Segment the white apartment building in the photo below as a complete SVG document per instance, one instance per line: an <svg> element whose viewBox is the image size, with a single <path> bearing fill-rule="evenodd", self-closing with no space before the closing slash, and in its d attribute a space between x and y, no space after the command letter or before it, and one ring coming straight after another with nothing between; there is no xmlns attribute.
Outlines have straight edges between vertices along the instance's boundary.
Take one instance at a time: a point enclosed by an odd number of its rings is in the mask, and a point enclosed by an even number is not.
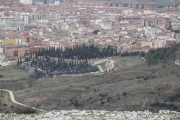
<svg viewBox="0 0 180 120"><path fill-rule="evenodd" d="M31 6L33 1L31 0L20 0L20 3L25 4L31 4Z"/></svg>
<svg viewBox="0 0 180 120"><path fill-rule="evenodd" d="M27 14L23 14L25 15L21 15L20 17L23 22L24 20L24 25L30 24L29 23L29 15Z"/></svg>
<svg viewBox="0 0 180 120"><path fill-rule="evenodd" d="M20 0L20 3L25 4L27 4L28 0Z"/></svg>

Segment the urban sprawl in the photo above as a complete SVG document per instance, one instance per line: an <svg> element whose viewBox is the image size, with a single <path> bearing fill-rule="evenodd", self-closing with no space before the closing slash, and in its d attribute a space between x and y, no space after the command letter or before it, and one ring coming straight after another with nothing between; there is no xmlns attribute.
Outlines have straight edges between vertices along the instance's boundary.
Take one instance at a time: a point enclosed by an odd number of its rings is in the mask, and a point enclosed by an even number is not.
<svg viewBox="0 0 180 120"><path fill-rule="evenodd" d="M110 56L127 52L134 52L141 51L146 52L151 49L167 47L176 43L180 42L180 12L178 12L179 7L164 7L159 8L157 3L137 2L109 2L105 1L71 0L64 1L60 0L0 0L1 5L0 8L0 54L3 54L5 57L3 61L4 65L12 63L8 61L17 61L26 57L37 57L37 53L42 55L42 51L47 52L51 50L51 52L61 52L67 50L77 50L79 46L90 46L97 48L101 51L105 48L110 51L109 56ZM57 58L62 61L64 54L59 54ZM73 59L72 57L65 59ZM75 58L79 56L72 56Z"/></svg>

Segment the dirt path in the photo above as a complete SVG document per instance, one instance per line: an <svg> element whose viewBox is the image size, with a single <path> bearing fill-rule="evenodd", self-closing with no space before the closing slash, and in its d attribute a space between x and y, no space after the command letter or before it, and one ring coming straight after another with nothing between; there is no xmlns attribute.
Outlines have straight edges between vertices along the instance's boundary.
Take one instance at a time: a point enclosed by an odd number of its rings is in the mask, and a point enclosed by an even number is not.
<svg viewBox="0 0 180 120"><path fill-rule="evenodd" d="M13 103L26 107L29 107L36 110L40 111L44 111L45 110L35 108L33 107L28 106L24 104L20 103L15 100L14 95L12 91L5 89L1 89L4 91L8 92L11 100Z"/></svg>
<svg viewBox="0 0 180 120"><path fill-rule="evenodd" d="M99 59L93 62L95 63L91 66L94 66L104 62L106 62L110 59L108 58L102 58L104 59Z"/></svg>
<svg viewBox="0 0 180 120"><path fill-rule="evenodd" d="M169 90L168 90L163 93L165 93L171 92L177 90L180 86L180 82L178 83Z"/></svg>
<svg viewBox="0 0 180 120"><path fill-rule="evenodd" d="M108 72L109 71L113 69L114 67L114 65L115 61L113 60L108 61L105 65Z"/></svg>
<svg viewBox="0 0 180 120"><path fill-rule="evenodd" d="M96 66L99 68L100 72L104 72L101 66L99 65Z"/></svg>

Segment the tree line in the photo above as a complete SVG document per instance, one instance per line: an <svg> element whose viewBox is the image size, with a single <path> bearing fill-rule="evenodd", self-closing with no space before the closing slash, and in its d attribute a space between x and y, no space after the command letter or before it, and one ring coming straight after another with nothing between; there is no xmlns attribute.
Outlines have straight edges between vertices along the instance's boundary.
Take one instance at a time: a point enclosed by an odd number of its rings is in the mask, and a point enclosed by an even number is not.
<svg viewBox="0 0 180 120"><path fill-rule="evenodd" d="M180 43L176 44L170 46L172 47L165 48L167 47L163 48L151 49L146 53L145 57L148 65L158 64L158 63L162 62L166 62L167 59L170 58L171 55L174 59L174 60L176 59L175 52L178 48L179 46L180 48Z"/></svg>
<svg viewBox="0 0 180 120"><path fill-rule="evenodd" d="M91 66L91 64L89 64L87 60L81 61L83 62L72 61L68 62L66 61L62 58L58 58L57 62L55 59L51 60L49 56L45 57L43 55L42 59L41 57L36 58L31 61L31 67L35 67L36 68L35 71L37 74L45 75L44 74L51 76L57 74L57 75L64 74L80 74L90 72L94 72L99 71L97 67L98 66ZM42 71L38 71L37 68L40 68ZM43 70L45 72L42 72Z"/></svg>
<svg viewBox="0 0 180 120"><path fill-rule="evenodd" d="M93 45L87 46L84 44L82 45L78 45L74 47L69 47L69 48L67 47L63 52L62 48L58 47L59 48L52 47L39 51L36 55L36 59L38 55L39 56L47 56L60 58L71 59L75 59L75 58L79 60L82 60L92 58L100 58L109 57L115 55L115 56L118 55L117 50L117 49L110 46L106 47L108 48L103 48L101 52L98 47Z"/></svg>

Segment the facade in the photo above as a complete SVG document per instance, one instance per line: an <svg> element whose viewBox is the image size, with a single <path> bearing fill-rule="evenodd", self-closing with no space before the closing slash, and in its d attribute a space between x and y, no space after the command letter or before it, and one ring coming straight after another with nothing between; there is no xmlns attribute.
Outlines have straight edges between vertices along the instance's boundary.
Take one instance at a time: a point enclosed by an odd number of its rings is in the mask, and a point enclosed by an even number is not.
<svg viewBox="0 0 180 120"><path fill-rule="evenodd" d="M29 48L20 48L18 49L11 49L7 50L6 58L7 57L19 57L28 56L29 54Z"/></svg>
<svg viewBox="0 0 180 120"><path fill-rule="evenodd" d="M28 25L29 23L29 15L22 15L19 17L15 17L11 16L7 17L8 16L0 17L0 26L3 28L10 29L19 30L19 26Z"/></svg>
<svg viewBox="0 0 180 120"><path fill-rule="evenodd" d="M29 23L29 15L25 14L23 15L20 16L20 17L23 22L24 20L24 25L30 24Z"/></svg>
<svg viewBox="0 0 180 120"><path fill-rule="evenodd" d="M20 0L20 3L25 4L27 4L28 0Z"/></svg>
<svg viewBox="0 0 180 120"><path fill-rule="evenodd" d="M30 46L24 45L14 45L11 43L12 44L7 44L3 45L3 54L6 55L7 55L7 51L10 49L15 49L24 48L28 48Z"/></svg>
<svg viewBox="0 0 180 120"><path fill-rule="evenodd" d="M15 39L10 39L8 38L3 40L3 45L8 44L18 45L22 45L23 43L24 42L28 42L27 38L21 38L17 39L19 38Z"/></svg>
<svg viewBox="0 0 180 120"><path fill-rule="evenodd" d="M180 43L180 34L177 34L176 37L177 43Z"/></svg>
<svg viewBox="0 0 180 120"><path fill-rule="evenodd" d="M18 18L11 16L8 17L4 16L6 17L1 17L0 20L0 25L4 25L13 26L19 26L24 24L24 22L19 18Z"/></svg>
<svg viewBox="0 0 180 120"><path fill-rule="evenodd" d="M43 49L45 49L45 47L40 47L42 46L37 47L39 46L35 46L33 47L29 47L29 51L33 53L36 53L42 50Z"/></svg>
<svg viewBox="0 0 180 120"><path fill-rule="evenodd" d="M32 0L20 0L20 3L25 4L31 4L32 6Z"/></svg>
<svg viewBox="0 0 180 120"><path fill-rule="evenodd" d="M140 9L153 9L158 8L158 4L156 3L141 2L105 2L104 4L110 7L126 7Z"/></svg>

